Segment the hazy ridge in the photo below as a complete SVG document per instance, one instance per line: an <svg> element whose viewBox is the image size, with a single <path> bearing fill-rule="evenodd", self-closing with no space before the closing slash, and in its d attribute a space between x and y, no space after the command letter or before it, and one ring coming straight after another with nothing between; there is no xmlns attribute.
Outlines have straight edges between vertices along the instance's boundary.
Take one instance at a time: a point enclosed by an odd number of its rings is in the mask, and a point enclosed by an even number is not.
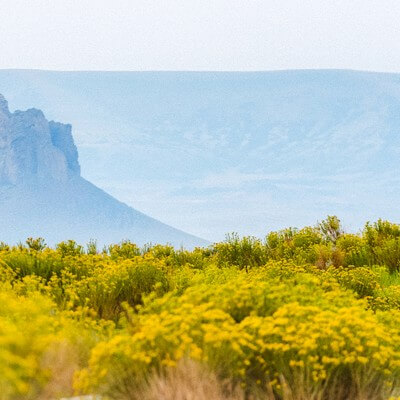
<svg viewBox="0 0 400 400"><path fill-rule="evenodd" d="M338 214L350 230L358 230L366 220L375 220L380 217L397 221L398 213L393 205L399 202L400 106L400 75L337 70L320 70L234 73L208 72L62 72L0 70L0 90L7 96L13 108L29 108L34 104L43 110L50 119L72 122L84 177L130 205L180 228L214 240L222 239L225 233L231 231L262 236L271 229L312 224L330 214Z"/></svg>

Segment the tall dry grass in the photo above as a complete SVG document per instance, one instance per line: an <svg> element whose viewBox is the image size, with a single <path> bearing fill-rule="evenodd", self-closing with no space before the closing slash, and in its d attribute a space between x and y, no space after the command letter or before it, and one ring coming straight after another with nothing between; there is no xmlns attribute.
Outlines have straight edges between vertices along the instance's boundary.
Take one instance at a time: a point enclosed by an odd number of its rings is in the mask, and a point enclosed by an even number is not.
<svg viewBox="0 0 400 400"><path fill-rule="evenodd" d="M216 374L212 372L204 366L191 360L182 360L176 368L168 368L165 372L154 374L143 388L136 393L137 399L146 400L245 400L244 392L239 388L233 386L230 382L219 379Z"/></svg>
<svg viewBox="0 0 400 400"><path fill-rule="evenodd" d="M74 348L66 342L61 342L48 349L42 360L42 368L47 370L50 376L49 380L40 393L38 399L43 400L51 400L58 399L61 397L68 397L73 395L73 380L74 374L79 368L79 364L78 355L75 348Z"/></svg>

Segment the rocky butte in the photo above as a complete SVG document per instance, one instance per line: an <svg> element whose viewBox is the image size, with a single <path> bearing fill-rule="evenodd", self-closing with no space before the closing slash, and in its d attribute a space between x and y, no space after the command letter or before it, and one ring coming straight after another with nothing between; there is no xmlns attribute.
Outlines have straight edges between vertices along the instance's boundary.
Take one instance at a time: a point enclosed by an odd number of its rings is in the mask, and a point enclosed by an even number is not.
<svg viewBox="0 0 400 400"><path fill-rule="evenodd" d="M99 244L114 243L128 239L140 245L147 243L166 243L190 248L195 246L206 245L206 241L166 225L122 203L81 177L78 152L73 139L71 125L46 120L42 111L33 108L26 111L10 112L5 98L0 93L0 241L11 243L24 240L28 237L43 237L50 244L69 239L84 243L92 239L97 240Z"/></svg>

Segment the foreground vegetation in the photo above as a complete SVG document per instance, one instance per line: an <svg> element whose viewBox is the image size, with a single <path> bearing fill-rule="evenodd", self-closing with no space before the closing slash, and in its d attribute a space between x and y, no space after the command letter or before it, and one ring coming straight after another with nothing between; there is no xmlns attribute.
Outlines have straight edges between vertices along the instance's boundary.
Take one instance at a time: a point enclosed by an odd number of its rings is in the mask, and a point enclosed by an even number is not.
<svg viewBox="0 0 400 400"><path fill-rule="evenodd" d="M99 250L93 241L84 248L72 241L60 243L54 249L47 247L42 239L28 239L26 243L11 247L0 243L0 400L28 399L54 399L75 394L99 393L106 399L282 399L286 400L327 399L387 399L398 394L400 377L400 226L384 221L368 224L359 235L343 233L337 218L329 217L317 226L269 233L264 240L230 235L225 242L191 251L164 246L148 246L141 248L128 241Z"/></svg>

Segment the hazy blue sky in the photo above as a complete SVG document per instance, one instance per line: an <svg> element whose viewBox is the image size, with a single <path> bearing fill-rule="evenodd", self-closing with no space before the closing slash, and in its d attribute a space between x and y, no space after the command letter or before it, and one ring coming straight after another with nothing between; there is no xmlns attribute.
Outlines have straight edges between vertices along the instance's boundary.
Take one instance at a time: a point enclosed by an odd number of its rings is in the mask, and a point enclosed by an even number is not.
<svg viewBox="0 0 400 400"><path fill-rule="evenodd" d="M400 0L168 0L0 0L0 68L31 68L69 70L259 70L302 68L344 68L400 72Z"/></svg>

